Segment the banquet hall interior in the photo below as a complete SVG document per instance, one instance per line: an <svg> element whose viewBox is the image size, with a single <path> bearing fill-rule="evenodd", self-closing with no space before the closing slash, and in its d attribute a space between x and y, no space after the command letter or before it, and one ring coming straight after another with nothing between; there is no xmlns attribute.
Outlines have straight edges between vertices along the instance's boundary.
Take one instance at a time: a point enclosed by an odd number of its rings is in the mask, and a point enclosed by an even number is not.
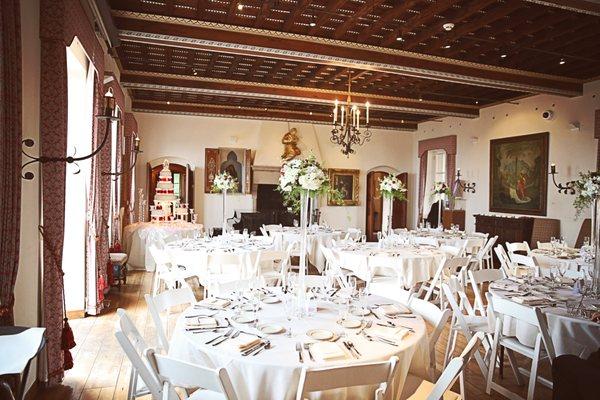
<svg viewBox="0 0 600 400"><path fill-rule="evenodd" d="M0 239L0 399L150 400L427 399L598 399L600 385L600 0L4 0L0 1Z"/></svg>

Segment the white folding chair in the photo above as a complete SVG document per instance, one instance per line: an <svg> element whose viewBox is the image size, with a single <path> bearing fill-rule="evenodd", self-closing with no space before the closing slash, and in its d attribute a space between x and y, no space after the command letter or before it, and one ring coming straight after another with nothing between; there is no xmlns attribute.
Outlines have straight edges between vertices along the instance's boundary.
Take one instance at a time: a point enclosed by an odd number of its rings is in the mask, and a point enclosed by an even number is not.
<svg viewBox="0 0 600 400"><path fill-rule="evenodd" d="M326 261L326 269L325 273L329 273L336 281L341 288L349 288L348 280L348 276L353 275L353 271L348 270L343 268L340 261L339 256L335 253L331 249L321 245L320 250L324 256Z"/></svg>
<svg viewBox="0 0 600 400"><path fill-rule="evenodd" d="M391 385L395 375L399 360L395 355L387 361L367 363L338 367L333 367L310 369L303 367L300 377L296 398L296 400L304 400L308 398L310 393L312 392L366 385L379 385L374 394L374 399L379 400L387 400L391 399L392 393Z"/></svg>
<svg viewBox="0 0 600 400"><path fill-rule="evenodd" d="M154 295L158 294L163 282L166 289L174 289L180 286L187 286L184 273L178 269L177 265L174 265L169 255L166 251L151 245L149 248L150 253L155 262L156 268L153 280L153 287L152 292Z"/></svg>
<svg viewBox="0 0 600 400"><path fill-rule="evenodd" d="M430 370L433 379L435 379L437 375L436 358L436 344L446 324L452 315L452 311L449 309L441 309L433 303L411 296L408 302L408 306L412 312L419 315L430 325L435 328L429 337Z"/></svg>
<svg viewBox="0 0 600 400"><path fill-rule="evenodd" d="M347 232L344 238L345 241L351 240L355 242L359 241L361 237L361 230L358 228L347 228Z"/></svg>
<svg viewBox="0 0 600 400"><path fill-rule="evenodd" d="M255 257L254 266L258 276L264 285L281 285L288 270L288 266L290 259L290 253L289 249L285 251L271 250L264 250L256 253Z"/></svg>
<svg viewBox="0 0 600 400"><path fill-rule="evenodd" d="M154 323L159 343L162 349L168 352L169 346L168 334L169 318L171 308L186 304L192 304L196 303L196 299L191 289L188 286L177 289L172 289L153 296L149 294L144 295L150 313ZM163 324L160 314L167 311L166 324Z"/></svg>
<svg viewBox="0 0 600 400"><path fill-rule="evenodd" d="M118 320L115 329L115 337L130 361L132 365L130 376L127 396L127 400L130 400L151 394L153 400L159 400L161 397L162 387L157 376L147 363L143 357L143 352L148 346L136 327L129 317L124 309L117 309Z"/></svg>
<svg viewBox="0 0 600 400"><path fill-rule="evenodd" d="M551 382L538 376L538 367L540 362L548 358L551 364L556 356L551 337L548 332L548 327L545 315L540 308L533 308L513 302L498 296L489 296L496 317L496 321L492 349L491 359L495 361L500 345L505 348L518 384L523 385L521 374L529 375L529 381L527 399L534 400L535 385L538 380L542 383L552 388ZM513 318L521 322L526 323L537 328L537 332L534 346L531 347L521 342L515 337L503 335L503 327L506 317ZM496 363L491 363L487 377L486 393L490 395L492 390L496 391L504 396L514 400L522 400L522 397L493 381ZM518 367L514 355L514 351L533 360L529 371Z"/></svg>
<svg viewBox="0 0 600 400"><path fill-rule="evenodd" d="M481 291L481 286L485 283L487 284L507 277L502 269L484 269L482 270L468 271L469 280L474 293L475 304L474 305L474 310L479 311L481 316L487 316L486 308L483 299Z"/></svg>
<svg viewBox="0 0 600 400"><path fill-rule="evenodd" d="M439 242L437 238L430 236L416 236L412 239L414 239L414 243L418 245L427 245L435 247L439 247Z"/></svg>
<svg viewBox="0 0 600 400"><path fill-rule="evenodd" d="M163 395L162 400L181 400L174 387L180 387L187 391L196 390L189 396L184 397L185 399L196 400L206 399L213 400L237 400L238 398L226 369L222 368L213 369L179 360L168 356L158 354L152 349L146 349L146 357L163 384Z"/></svg>
<svg viewBox="0 0 600 400"><path fill-rule="evenodd" d="M533 271L533 276L540 277L541 275L541 271L540 267L534 257L528 255L524 255L516 253L513 253L511 256L509 252L509 254L512 262L517 268L528 270L530 275Z"/></svg>
<svg viewBox="0 0 600 400"><path fill-rule="evenodd" d="M513 254L519 252L524 253L524 255L529 255L531 254L531 250L529 244L525 241L522 242L512 242L514 243L507 242L505 243L508 253L508 254L512 261L512 258Z"/></svg>
<svg viewBox="0 0 600 400"><path fill-rule="evenodd" d="M478 354L478 350L483 338L483 334L478 333L471 338L460 355L450 361L435 384L417 377L411 374L408 375L400 398L403 400L456 400L465 399L465 387L463 371L473 356ZM460 394L450 391L457 379L459 379L460 387Z"/></svg>
<svg viewBox="0 0 600 400"><path fill-rule="evenodd" d="M465 251L466 242L464 242L461 246L447 245L442 245L438 248L449 256L454 257L460 257L464 255Z"/></svg>
<svg viewBox="0 0 600 400"><path fill-rule="evenodd" d="M475 258L476 263L477 261L477 269L483 269L484 267L489 268L493 268L493 258L491 254L492 249L498 238L498 236L495 236L488 239L483 247L479 249Z"/></svg>
<svg viewBox="0 0 600 400"><path fill-rule="evenodd" d="M432 298L433 294L436 294L439 301L440 307L445 308L444 295L440 285L445 282L451 277L457 277L463 286L466 281L466 270L471 262L471 257L456 257L452 258L444 258L440 264L436 273L431 281L423 283L420 289L419 294L426 290L426 293L424 299L429 302Z"/></svg>
<svg viewBox="0 0 600 400"><path fill-rule="evenodd" d="M451 278L448 283L443 283L442 287L453 313L450 332L447 344L444 361L444 366L446 366L453 354L456 344L458 334L461 333L467 340L471 340L474 334L480 332L487 336L487 341L484 345L487 351L490 347L490 341L488 335L492 335L493 329L487 316L479 316L475 315L474 311L462 286L456 278ZM484 359L478 352L475 356L477 362L482 372L483 376L487 376L488 368Z"/></svg>
<svg viewBox="0 0 600 400"><path fill-rule="evenodd" d="M269 235L267 230L265 226L266 225L264 225L259 228L262 235L266 237L270 236Z"/></svg>

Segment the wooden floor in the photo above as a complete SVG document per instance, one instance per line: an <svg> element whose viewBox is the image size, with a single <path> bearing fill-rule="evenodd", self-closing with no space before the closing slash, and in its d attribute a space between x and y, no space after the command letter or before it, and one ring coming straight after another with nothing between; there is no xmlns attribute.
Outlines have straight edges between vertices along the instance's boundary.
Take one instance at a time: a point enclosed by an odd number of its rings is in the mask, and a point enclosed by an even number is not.
<svg viewBox="0 0 600 400"><path fill-rule="evenodd" d="M151 290L152 274L145 272L134 272L129 274L127 284L120 289L113 288L108 296L110 308L100 316L70 321L78 345L73 349L74 368L66 372L63 384L52 388L48 388L29 394L28 399L51 400L109 400L126 399L131 365L125 357L114 336L114 328L116 321L116 308L125 308L150 345L156 343L154 330L143 295ZM495 392L492 396L485 395L485 381L476 363L472 360L466 373L467 399L503 399L504 397ZM526 387L518 387L506 361L506 365L503 383L514 391L518 391L522 396L526 396ZM439 340L436 353L438 362L442 359L447 339L447 332L444 332ZM551 399L551 391L538 384L536 388L536 399ZM528 360L520 357L519 362L521 366L529 368ZM544 365L542 375L550 378L548 366ZM459 340L458 346L461 350L465 340ZM145 399L151 399L148 395Z"/></svg>

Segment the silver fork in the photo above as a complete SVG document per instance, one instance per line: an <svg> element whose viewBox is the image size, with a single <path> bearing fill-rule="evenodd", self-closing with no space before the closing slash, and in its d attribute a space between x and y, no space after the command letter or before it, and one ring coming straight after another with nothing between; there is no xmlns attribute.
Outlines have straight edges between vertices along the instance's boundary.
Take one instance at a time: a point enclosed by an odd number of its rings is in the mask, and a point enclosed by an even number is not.
<svg viewBox="0 0 600 400"><path fill-rule="evenodd" d="M225 341L237 336L238 334L239 336L239 332L234 329L233 330L231 333L225 335L225 336L218 340L213 343L212 342L212 346L216 346L224 342Z"/></svg>
<svg viewBox="0 0 600 400"><path fill-rule="evenodd" d="M361 328L357 334L359 334L361 333L366 329L370 328L372 326L373 322L374 321L370 320L362 327L364 328Z"/></svg>
<svg viewBox="0 0 600 400"><path fill-rule="evenodd" d="M296 345L296 351L298 352L299 360L302 363L304 363L302 352L302 346L300 342L297 342Z"/></svg>
<svg viewBox="0 0 600 400"><path fill-rule="evenodd" d="M307 350L308 354L309 354L310 360L314 362L315 360L311 351L310 344L308 343L304 343L303 346L303 348Z"/></svg>
<svg viewBox="0 0 600 400"><path fill-rule="evenodd" d="M205 342L205 344L210 344L221 338L226 336L234 331L234 328L230 328L228 331L223 334L217 336L212 339L208 340L210 341Z"/></svg>

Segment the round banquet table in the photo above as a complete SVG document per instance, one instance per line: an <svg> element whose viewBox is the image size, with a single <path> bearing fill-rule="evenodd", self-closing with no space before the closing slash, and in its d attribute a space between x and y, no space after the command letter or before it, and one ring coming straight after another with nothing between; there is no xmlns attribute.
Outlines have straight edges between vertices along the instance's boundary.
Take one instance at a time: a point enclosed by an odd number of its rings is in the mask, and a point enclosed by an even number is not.
<svg viewBox="0 0 600 400"><path fill-rule="evenodd" d="M491 283L489 289L493 296L508 298L522 295L525 291L529 291L535 296L549 297L549 303L540 305L547 317L549 331L557 356L564 354L571 354L585 358L600 347L600 324L584 318L570 315L566 307L566 301L580 299L580 295L574 295L571 288L567 286L561 286L554 289L550 288L547 280L537 280L532 284L522 283L523 280L503 279L498 281ZM507 317L504 321L503 335L516 337L522 343L532 348L535 344L536 328L522 321L517 321ZM585 307L600 311L600 300L589 299L584 302Z"/></svg>
<svg viewBox="0 0 600 400"><path fill-rule="evenodd" d="M412 234L417 237L433 237L437 239L440 245L446 245L458 247L465 245L466 249L471 253L475 253L485 245L486 239L485 237L477 236L460 231L456 232L452 232L446 231L442 232L434 229L427 231L411 231Z"/></svg>
<svg viewBox="0 0 600 400"><path fill-rule="evenodd" d="M128 255L128 264L133 268L151 271L155 270L155 263L148 249L152 245L161 248L167 243L186 238L193 238L197 232L199 233L201 229L200 225L182 221L174 221L170 222L139 222L128 225L124 228L123 235L123 245L125 250Z"/></svg>
<svg viewBox="0 0 600 400"><path fill-rule="evenodd" d="M322 273L326 262L320 246L331 247L333 240L341 240L343 233L340 231L330 230L319 227L317 230L308 227L307 238L308 261L312 264ZM293 227L284 227L282 231L271 231L270 233L274 238L275 247L279 249L286 249L290 243L301 241L301 229Z"/></svg>
<svg viewBox="0 0 600 400"><path fill-rule="evenodd" d="M560 250L556 252L549 250L536 249L532 251L532 255L537 261L543 276L549 276L551 271L557 269L567 269L577 271L592 271L592 266L590 262L586 262L579 254L579 250L573 249Z"/></svg>
<svg viewBox="0 0 600 400"><path fill-rule="evenodd" d="M226 368L239 398L249 400L276 400L295 399L302 366L313 368L338 366L351 364L387 360L394 355L399 357L399 364L393 387L394 399L399 398L408 371L427 378L427 369L429 356L427 330L424 321L420 318L399 318L401 324L413 328L414 332L408 334L401 339L398 346L377 342L372 342L357 334L359 329L345 329L336 323L339 316L336 304L329 302L318 303L318 310L313 316L295 320L292 331L294 336L289 337L284 333L264 336L271 341L271 348L263 351L254 356L244 356L226 341L216 346L204 343L220 334L211 332L194 333L186 330L186 316L197 314L199 310L191 306L178 319L171 341L169 355L188 361L213 368L218 367ZM337 341L345 354L343 358L334 361L324 362L315 355L317 361L311 361L306 351L303 352L304 363L300 363L295 343L313 342L304 334L310 329L316 328L328 329L338 334L345 332L346 337ZM361 399L372 398L372 387L353 387L313 393L311 398L320 399ZM261 303L261 308L258 313L258 324L273 323L287 327L283 303L271 304ZM358 359L352 357L342 344L342 340L351 340L361 355ZM239 324L230 319L233 326L245 332L260 333L257 329L248 324ZM371 295L368 300L368 304L390 303L388 299ZM227 316L232 317L232 310L223 310L214 317L220 320ZM281 292L271 289L281 297Z"/></svg>
<svg viewBox="0 0 600 400"><path fill-rule="evenodd" d="M333 249L338 255L342 266L352 271L360 279L368 281L372 274L383 275L395 275L398 279L399 287L411 287L418 283L430 280L435 274L445 255L444 251L428 246L419 246L419 247L396 245L391 248L379 248L377 243L363 243L346 244Z"/></svg>

